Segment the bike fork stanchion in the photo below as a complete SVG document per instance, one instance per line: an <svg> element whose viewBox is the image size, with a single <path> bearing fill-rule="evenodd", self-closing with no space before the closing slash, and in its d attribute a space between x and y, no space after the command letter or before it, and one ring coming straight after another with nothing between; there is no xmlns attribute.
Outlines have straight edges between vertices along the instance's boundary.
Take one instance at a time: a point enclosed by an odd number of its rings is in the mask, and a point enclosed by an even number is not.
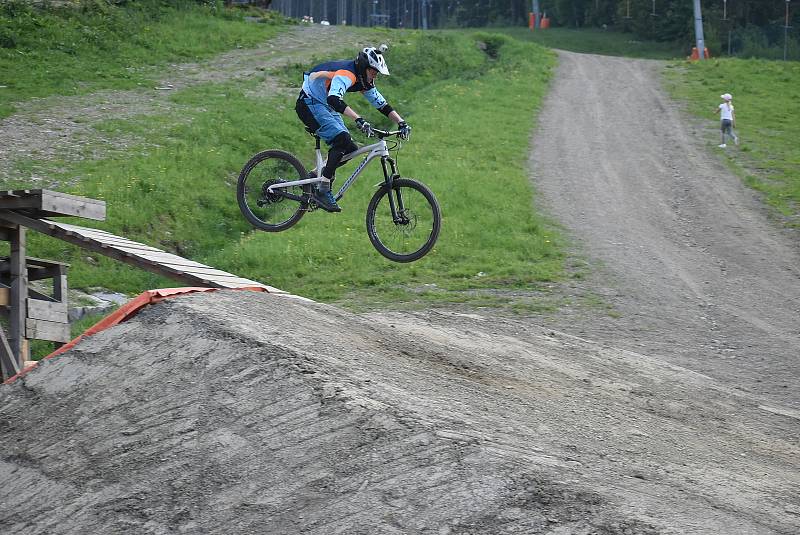
<svg viewBox="0 0 800 535"><path fill-rule="evenodd" d="M387 169L386 162L388 158L384 157L380 159L385 179L385 183L388 189L387 192L387 197L389 201L393 222L397 224L399 218L398 215L399 214L393 195L393 185L395 174L395 163L390 159L390 165L392 169L392 174L390 175ZM399 189L398 192L398 200L400 200Z"/></svg>

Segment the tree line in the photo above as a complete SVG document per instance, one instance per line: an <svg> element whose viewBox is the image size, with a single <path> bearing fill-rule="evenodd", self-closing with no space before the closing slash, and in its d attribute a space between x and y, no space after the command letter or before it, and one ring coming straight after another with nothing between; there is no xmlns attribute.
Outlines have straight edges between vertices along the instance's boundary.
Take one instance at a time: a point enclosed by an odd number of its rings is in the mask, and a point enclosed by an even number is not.
<svg viewBox="0 0 800 535"><path fill-rule="evenodd" d="M500 27L526 25L532 8L533 0L270 0L260 1L290 17L312 16L316 21L327 20L332 24L379 25L410 28ZM694 42L693 0L539 0L539 10L548 16L552 27L613 29L631 33L636 39L666 42ZM784 34L788 35L791 41L790 46L797 56L798 46L796 29L800 23L800 0L701 0L706 44L717 53L765 55L783 46ZM787 6L789 14L789 30L785 29Z"/></svg>

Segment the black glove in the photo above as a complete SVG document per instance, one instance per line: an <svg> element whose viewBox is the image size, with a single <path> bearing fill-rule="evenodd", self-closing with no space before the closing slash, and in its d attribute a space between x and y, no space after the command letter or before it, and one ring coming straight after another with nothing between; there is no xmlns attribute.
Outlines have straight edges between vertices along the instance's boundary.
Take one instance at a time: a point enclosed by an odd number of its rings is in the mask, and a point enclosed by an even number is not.
<svg viewBox="0 0 800 535"><path fill-rule="evenodd" d="M372 137L373 131L371 124L363 119L364 118L359 117L355 122L359 130L367 137Z"/></svg>
<svg viewBox="0 0 800 535"><path fill-rule="evenodd" d="M400 133L399 134L399 138L402 140L409 140L411 132L411 127L405 121L401 121L398 125Z"/></svg>

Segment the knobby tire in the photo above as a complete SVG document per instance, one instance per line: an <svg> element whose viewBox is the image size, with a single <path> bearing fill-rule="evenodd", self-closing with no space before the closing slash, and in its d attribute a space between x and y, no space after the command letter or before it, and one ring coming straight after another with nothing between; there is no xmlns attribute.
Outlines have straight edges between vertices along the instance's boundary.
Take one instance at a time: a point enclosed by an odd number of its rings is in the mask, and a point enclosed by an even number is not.
<svg viewBox="0 0 800 535"><path fill-rule="evenodd" d="M307 211L307 204L293 199L283 198L275 194L264 194L264 184L271 181L291 181L305 179L308 175L302 163L290 153L279 150L267 150L257 154L247 162L239 175L237 185L237 199L241 212L251 225L261 230L269 232L277 232L285 230L296 224ZM311 184L291 188L296 195L308 194L311 192ZM259 202L263 203L260 207Z"/></svg>
<svg viewBox="0 0 800 535"><path fill-rule="evenodd" d="M431 190L422 183L413 179L400 178L393 180L391 189L385 184L374 194L367 208L366 222L367 230L370 240L378 252L390 260L403 263L415 261L426 255L433 247L437 240L441 227L441 212L439 204ZM388 197L390 193L399 211L398 199L402 199L404 206L403 221L398 223L393 220Z"/></svg>

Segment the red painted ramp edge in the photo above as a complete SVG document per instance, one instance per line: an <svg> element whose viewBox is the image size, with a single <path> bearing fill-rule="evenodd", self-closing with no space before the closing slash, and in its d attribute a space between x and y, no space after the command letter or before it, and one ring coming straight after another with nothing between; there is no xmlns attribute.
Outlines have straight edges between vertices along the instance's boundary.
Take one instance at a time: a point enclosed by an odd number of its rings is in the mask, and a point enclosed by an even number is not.
<svg viewBox="0 0 800 535"><path fill-rule="evenodd" d="M133 317L143 308L151 304L157 303L165 299L198 292L207 292L223 290L242 290L268 292L265 288L256 286L230 289L195 287L167 288L145 291L94 325L72 340L40 360L46 360L57 356L71 349L83 339L98 333ZM28 366L16 375L9 378L2 384L9 384L21 377L37 366L39 361L34 361L34 364Z"/></svg>

